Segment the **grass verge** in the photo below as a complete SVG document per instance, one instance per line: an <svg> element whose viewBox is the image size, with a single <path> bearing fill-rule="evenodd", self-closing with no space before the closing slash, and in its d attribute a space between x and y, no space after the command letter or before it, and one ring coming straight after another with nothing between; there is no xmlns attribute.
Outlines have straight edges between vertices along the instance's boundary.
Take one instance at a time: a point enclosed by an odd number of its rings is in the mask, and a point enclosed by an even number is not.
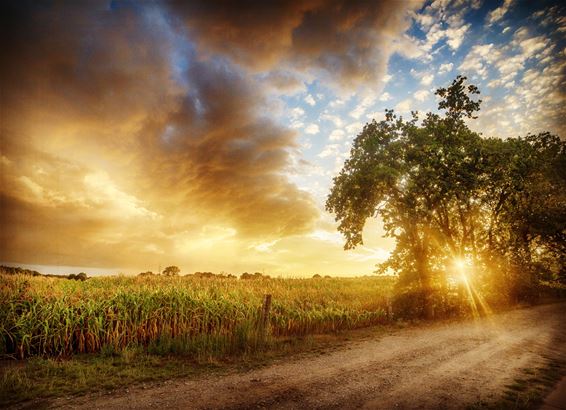
<svg viewBox="0 0 566 410"><path fill-rule="evenodd" d="M535 368L527 368L523 369L521 377L516 378L513 382L507 385L501 398L497 401L493 403L478 402L469 408L470 410L491 409L515 409L519 410L538 409L543 402L545 397L552 391L556 384L566 373L566 360L549 357L545 357L544 362L539 366Z"/></svg>
<svg viewBox="0 0 566 410"><path fill-rule="evenodd" d="M288 360L290 355L296 356L314 354L323 354L338 348L350 340L361 340L382 335L387 329L392 329L395 325L385 327L379 326L331 334L279 339L273 340L254 352L243 352L239 354L222 357L204 357L196 358L178 354L148 352L139 348L128 349L118 352L105 352L101 354L83 354L64 359L43 358L37 357L22 361L0 361L0 408L17 405L27 408L36 408L47 407L51 398L83 395L89 393L117 390L135 385L153 384L180 378L194 378L237 371L243 371L274 363L279 360Z"/></svg>

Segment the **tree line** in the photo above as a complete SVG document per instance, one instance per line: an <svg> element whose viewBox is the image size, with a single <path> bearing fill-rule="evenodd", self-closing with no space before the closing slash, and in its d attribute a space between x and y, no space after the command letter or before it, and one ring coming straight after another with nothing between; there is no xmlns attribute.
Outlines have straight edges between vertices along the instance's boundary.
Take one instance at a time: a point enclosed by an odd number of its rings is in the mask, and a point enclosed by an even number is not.
<svg viewBox="0 0 566 410"><path fill-rule="evenodd" d="M230 273L222 272L218 273L208 272L209 271L203 272L198 271L191 274L183 275L186 277L209 278L217 278L236 279L239 277ZM258 272L252 273L245 272L241 274L240 273L239 278L244 280L253 279L270 279L270 276L263 273ZM181 272L180 268L176 266L169 266L164 269L161 274L164 276L174 277L172 276L179 276ZM159 275L159 273L154 273L150 271L138 273L138 276L152 276Z"/></svg>
<svg viewBox="0 0 566 410"><path fill-rule="evenodd" d="M43 274L35 270L32 270L19 267L11 267L2 265L0 268L0 274L11 275L23 275L36 276L51 277L63 279L67 279L84 281L90 278L88 276L85 272L81 272L78 274L61 275L49 274Z"/></svg>

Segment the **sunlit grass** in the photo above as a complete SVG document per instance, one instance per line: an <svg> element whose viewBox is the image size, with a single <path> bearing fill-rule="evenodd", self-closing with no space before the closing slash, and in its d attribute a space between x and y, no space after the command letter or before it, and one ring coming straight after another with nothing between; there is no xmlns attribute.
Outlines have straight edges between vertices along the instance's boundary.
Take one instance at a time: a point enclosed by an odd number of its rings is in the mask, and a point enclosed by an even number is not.
<svg viewBox="0 0 566 410"><path fill-rule="evenodd" d="M0 276L0 352L19 358L36 355L49 356L66 356L74 353L117 352L133 346L141 346L152 352L186 354L192 356L208 355L212 356L254 349L266 342L266 338L326 333L374 325L385 321L387 301L392 291L394 279L388 278L239 280L227 279L140 277L116 277L94 278L84 282L38 277L14 276ZM273 299L268 332L264 332L260 327L262 302L265 294L271 294Z"/></svg>

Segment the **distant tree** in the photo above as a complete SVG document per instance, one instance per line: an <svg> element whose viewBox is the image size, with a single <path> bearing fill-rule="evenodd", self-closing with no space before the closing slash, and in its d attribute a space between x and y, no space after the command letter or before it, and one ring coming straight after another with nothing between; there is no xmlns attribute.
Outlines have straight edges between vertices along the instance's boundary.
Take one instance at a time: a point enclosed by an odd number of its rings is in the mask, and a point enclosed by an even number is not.
<svg viewBox="0 0 566 410"><path fill-rule="evenodd" d="M142 272L137 275L139 276L152 276L154 275L152 271L145 271L147 272Z"/></svg>
<svg viewBox="0 0 566 410"><path fill-rule="evenodd" d="M270 276L268 275L263 274L259 272L255 272L254 274L251 274L247 272L245 272L240 275L240 279L248 280L249 279L270 279Z"/></svg>
<svg viewBox="0 0 566 410"><path fill-rule="evenodd" d="M176 266L167 266L163 271L163 275L168 276L178 276L180 273L180 268Z"/></svg>
<svg viewBox="0 0 566 410"><path fill-rule="evenodd" d="M195 272L194 275L195 277L202 278L212 278L216 276L213 272Z"/></svg>
<svg viewBox="0 0 566 410"><path fill-rule="evenodd" d="M80 272L76 277L75 279L78 280L82 281L86 281L88 279L88 275L84 272Z"/></svg>
<svg viewBox="0 0 566 410"><path fill-rule="evenodd" d="M314 279L318 279L321 278L321 275L319 274L315 274L311 277Z"/></svg>

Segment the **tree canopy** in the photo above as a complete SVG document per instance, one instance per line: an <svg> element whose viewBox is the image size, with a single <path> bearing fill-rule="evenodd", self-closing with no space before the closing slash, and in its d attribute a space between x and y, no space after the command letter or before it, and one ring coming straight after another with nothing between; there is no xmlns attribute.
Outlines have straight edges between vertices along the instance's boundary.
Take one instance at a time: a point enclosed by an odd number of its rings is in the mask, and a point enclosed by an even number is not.
<svg viewBox="0 0 566 410"><path fill-rule="evenodd" d="M396 246L389 259L378 267L379 272L393 271L399 275L401 284L429 289L445 286L457 275L455 265L463 263L474 271L476 281L505 283L505 293L520 293L519 283L528 284L541 279L566 281L564 266L566 250L566 144L556 136L546 133L513 139L485 138L468 127L466 120L476 119L482 101L473 99L480 93L476 86L466 84L466 77L458 76L449 87L438 89L439 107L445 114L427 113L422 122L415 111L408 121L388 109L384 121L368 123L354 141L350 155L334 182L326 203L326 209L334 214L340 231L345 237L345 249L351 249L363 243L362 232L367 219L376 216L382 219L386 236L395 238Z"/></svg>
<svg viewBox="0 0 566 410"><path fill-rule="evenodd" d="M180 273L180 268L176 266L167 266L163 271L163 275L168 276L178 276Z"/></svg>

